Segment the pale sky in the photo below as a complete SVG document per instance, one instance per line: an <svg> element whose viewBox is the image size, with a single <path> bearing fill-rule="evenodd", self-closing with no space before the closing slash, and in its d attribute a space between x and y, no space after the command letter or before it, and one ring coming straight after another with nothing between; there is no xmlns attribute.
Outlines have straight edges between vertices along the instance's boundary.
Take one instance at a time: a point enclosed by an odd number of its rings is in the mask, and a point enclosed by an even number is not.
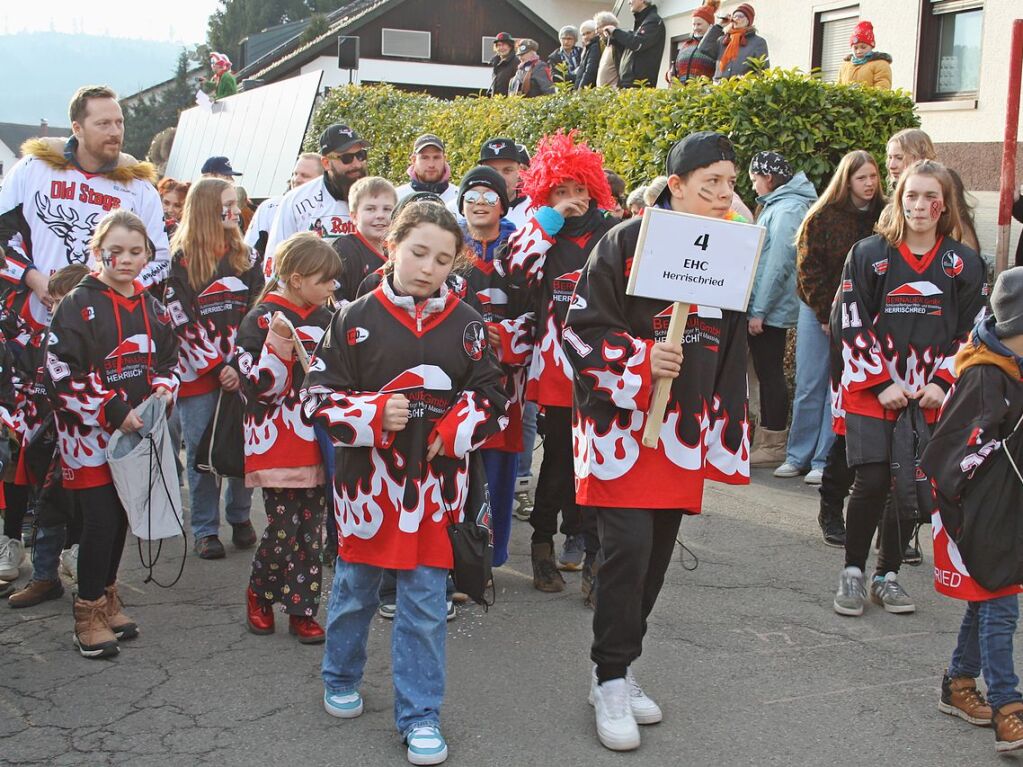
<svg viewBox="0 0 1023 767"><path fill-rule="evenodd" d="M217 8L217 0L164 0L156 2L152 0L105 0L97 4L86 0L46 0L34 3L21 0L1 0L0 5L0 34L16 34L20 32L50 31L178 42L193 44L205 41L208 16Z"/></svg>

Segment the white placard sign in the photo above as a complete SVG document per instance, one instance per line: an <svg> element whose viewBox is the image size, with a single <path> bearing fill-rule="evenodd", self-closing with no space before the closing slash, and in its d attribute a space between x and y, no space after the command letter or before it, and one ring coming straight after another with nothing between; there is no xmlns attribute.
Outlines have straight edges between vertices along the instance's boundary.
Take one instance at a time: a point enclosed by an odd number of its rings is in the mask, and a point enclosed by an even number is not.
<svg viewBox="0 0 1023 767"><path fill-rule="evenodd" d="M746 312L766 230L762 227L729 220L704 217L660 208L646 208L627 288L630 295Z"/></svg>

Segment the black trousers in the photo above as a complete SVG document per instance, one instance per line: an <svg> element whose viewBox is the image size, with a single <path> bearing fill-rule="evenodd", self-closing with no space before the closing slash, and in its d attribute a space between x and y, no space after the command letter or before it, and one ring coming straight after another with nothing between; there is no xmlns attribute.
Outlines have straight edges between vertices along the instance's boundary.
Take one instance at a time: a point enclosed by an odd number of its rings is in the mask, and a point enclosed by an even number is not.
<svg viewBox="0 0 1023 767"><path fill-rule="evenodd" d="M554 536L558 530L558 512L562 515L561 532L566 535L573 535L582 532L582 518L575 499L574 468L571 426L571 408L559 407L544 407L545 418L544 451L536 488L533 508L529 521L533 528L532 543L553 543Z"/></svg>
<svg viewBox="0 0 1023 767"><path fill-rule="evenodd" d="M787 329L764 325L761 335L748 335L748 343L755 371L760 384L760 422L764 428L774 431L783 431L788 423L789 395L784 369L784 358L786 346Z"/></svg>
<svg viewBox="0 0 1023 767"><path fill-rule="evenodd" d="M647 629L647 620L662 587L666 571L671 559L683 512L672 509L645 509L596 507L594 511L603 559L598 575L598 592L593 623L593 641L590 657L597 666L599 682L625 677L626 669L641 655L643 638Z"/></svg>
<svg viewBox="0 0 1023 767"><path fill-rule="evenodd" d="M22 485L18 485L8 482L4 482L4 494L6 501L4 513L3 535L21 542L23 521L27 510L29 495L29 487Z"/></svg>
<svg viewBox="0 0 1023 767"><path fill-rule="evenodd" d="M844 507L845 501L849 495L855 476L855 471L847 465L846 442L844 435L838 435L827 457L825 466L822 473L822 479L819 491L823 505L840 510Z"/></svg>
<svg viewBox="0 0 1023 767"><path fill-rule="evenodd" d="M81 511L82 525L78 564L78 594L81 599L92 601L103 595L106 587L115 584L125 542L128 524L126 515L113 484L108 484L98 487L73 491Z"/></svg>
<svg viewBox="0 0 1023 767"><path fill-rule="evenodd" d="M894 506L890 501L891 471L888 463L868 463L854 467L855 476L849 501L846 520L846 547L845 564L865 571L866 562L875 533L881 524L881 546L875 569L876 574L899 571L905 546L911 536L915 524L914 520L899 520Z"/></svg>

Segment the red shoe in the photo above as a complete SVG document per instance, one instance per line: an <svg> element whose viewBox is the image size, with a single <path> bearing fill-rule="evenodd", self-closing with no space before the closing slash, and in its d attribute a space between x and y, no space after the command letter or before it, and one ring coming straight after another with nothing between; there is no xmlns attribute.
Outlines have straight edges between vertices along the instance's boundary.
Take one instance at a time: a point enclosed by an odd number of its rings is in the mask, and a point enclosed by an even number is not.
<svg viewBox="0 0 1023 767"><path fill-rule="evenodd" d="M317 644L325 642L325 632L315 619L311 617L289 615L289 633L298 637L299 642L305 644Z"/></svg>
<svg viewBox="0 0 1023 767"><path fill-rule="evenodd" d="M272 604L258 597L250 586L247 590L247 626L250 632L259 635L266 635L274 633L275 628Z"/></svg>

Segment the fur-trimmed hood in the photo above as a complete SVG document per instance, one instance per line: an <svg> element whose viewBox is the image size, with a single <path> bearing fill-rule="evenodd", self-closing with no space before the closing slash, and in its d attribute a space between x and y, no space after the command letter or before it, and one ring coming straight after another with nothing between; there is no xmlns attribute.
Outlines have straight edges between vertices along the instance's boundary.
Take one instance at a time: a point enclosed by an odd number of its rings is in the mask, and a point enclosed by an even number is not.
<svg viewBox="0 0 1023 767"><path fill-rule="evenodd" d="M886 61L887 63L891 64L893 60L891 55L883 52L871 51L867 56L868 61L864 63L869 63L869 61L880 60ZM852 54L850 54L845 56L843 60L848 62L852 61Z"/></svg>
<svg viewBox="0 0 1023 767"><path fill-rule="evenodd" d="M59 170L65 170L75 165L65 153L66 144L74 139L48 137L30 139L21 146L22 155L36 158ZM97 174L122 183L126 183L136 180L146 181L154 184L157 180L157 171L152 163L139 161L129 154L121 153L115 167Z"/></svg>

